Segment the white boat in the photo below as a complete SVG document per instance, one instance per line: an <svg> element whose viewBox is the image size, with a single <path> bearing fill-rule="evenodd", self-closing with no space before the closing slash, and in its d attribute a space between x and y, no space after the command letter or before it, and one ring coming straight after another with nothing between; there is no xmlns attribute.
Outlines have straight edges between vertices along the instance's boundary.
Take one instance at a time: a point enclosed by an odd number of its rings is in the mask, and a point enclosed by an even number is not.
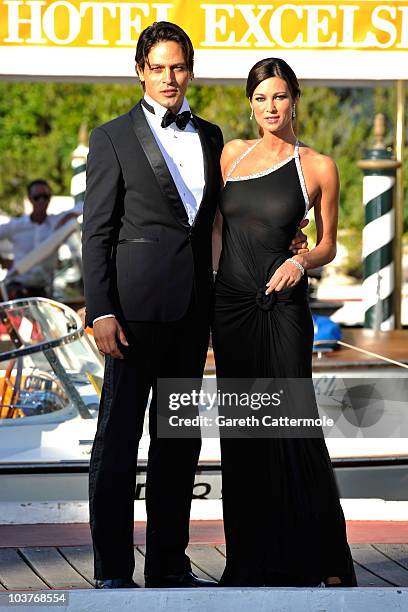
<svg viewBox="0 0 408 612"><path fill-rule="evenodd" d="M97 422L99 400L103 376L103 361L92 340L85 332L77 314L67 306L44 298L32 298L0 303L0 502L33 503L38 501L59 502L75 500L87 501L89 459ZM326 439L339 485L341 496L348 498L377 498L408 501L408 437L367 437L363 431L353 437L348 434ZM341 366L341 358L331 364L318 363L313 374L320 409L337 419L346 418L344 400L350 400L350 394L345 381L358 377L371 384L377 379L401 380L404 385L408 380L406 366L386 362L387 368L366 360L359 370L352 364ZM219 439L204 437L195 486L195 496L199 499L219 499L221 494ZM140 447L135 499L143 499L149 439L147 421ZM406 402L397 402L397 411L401 419L406 413ZM396 407L383 402L383 412ZM250 482L243 493L250 494Z"/></svg>

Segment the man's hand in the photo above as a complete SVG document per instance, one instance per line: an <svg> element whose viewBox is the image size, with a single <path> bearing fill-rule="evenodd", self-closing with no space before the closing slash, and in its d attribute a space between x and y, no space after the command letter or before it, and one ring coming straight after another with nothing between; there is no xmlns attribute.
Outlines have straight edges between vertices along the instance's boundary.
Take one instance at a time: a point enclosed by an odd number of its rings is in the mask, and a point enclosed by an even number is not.
<svg viewBox="0 0 408 612"><path fill-rule="evenodd" d="M106 317L108 318L101 319L95 322L93 327L94 331L94 338L99 351L104 355L110 355L115 358L122 359L124 358L118 346L118 341L125 346L129 346L128 342L122 329L115 317Z"/></svg>
<svg viewBox="0 0 408 612"><path fill-rule="evenodd" d="M300 254L309 252L308 245L307 237L301 230L309 224L309 219L305 218L300 223L298 231L293 239L289 248L294 254Z"/></svg>

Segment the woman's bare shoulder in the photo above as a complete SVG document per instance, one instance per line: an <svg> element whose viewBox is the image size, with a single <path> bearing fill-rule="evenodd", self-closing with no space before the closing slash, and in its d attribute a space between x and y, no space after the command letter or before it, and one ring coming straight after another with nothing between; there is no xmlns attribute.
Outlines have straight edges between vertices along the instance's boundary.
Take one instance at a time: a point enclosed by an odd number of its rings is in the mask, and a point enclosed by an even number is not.
<svg viewBox="0 0 408 612"><path fill-rule="evenodd" d="M329 175L333 176L333 175L337 174L337 167L335 161L330 156L321 153L301 142L299 150L301 159L317 176L323 177Z"/></svg>
<svg viewBox="0 0 408 612"><path fill-rule="evenodd" d="M223 155L229 155L238 154L246 149L256 142L256 140L233 139L225 144L223 150Z"/></svg>
<svg viewBox="0 0 408 612"><path fill-rule="evenodd" d="M251 146L257 141L255 140L233 139L225 144L222 152L221 159L221 164L223 168L227 167L234 161Z"/></svg>

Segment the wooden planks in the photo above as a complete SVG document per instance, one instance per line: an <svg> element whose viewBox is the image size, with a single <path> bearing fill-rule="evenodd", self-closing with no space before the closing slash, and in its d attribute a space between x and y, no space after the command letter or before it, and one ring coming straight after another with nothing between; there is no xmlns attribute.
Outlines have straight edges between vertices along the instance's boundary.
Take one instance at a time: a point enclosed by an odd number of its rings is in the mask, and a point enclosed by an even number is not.
<svg viewBox="0 0 408 612"><path fill-rule="evenodd" d="M79 588L84 589L91 588L90 583L81 576L54 547L27 547L19 549L27 563L40 578L52 589L70 589Z"/></svg>
<svg viewBox="0 0 408 612"><path fill-rule="evenodd" d="M135 569L133 575L133 579L140 587L144 587L144 568L145 558L141 551L135 546Z"/></svg>
<svg viewBox="0 0 408 612"><path fill-rule="evenodd" d="M408 586L408 571L403 567L385 555L371 544L353 544L351 548L353 558L359 565L394 586Z"/></svg>
<svg viewBox="0 0 408 612"><path fill-rule="evenodd" d="M11 548L0 549L0 582L8 590L38 590L48 588L46 584L35 574L20 555L17 549Z"/></svg>
<svg viewBox="0 0 408 612"><path fill-rule="evenodd" d="M216 546L217 550L225 557L226 557L226 546L225 544L221 544Z"/></svg>
<svg viewBox="0 0 408 612"><path fill-rule="evenodd" d="M390 583L373 573L368 570L363 566L360 566L358 563L354 562L354 567L356 575L357 583L358 587L388 587L392 586Z"/></svg>
<svg viewBox="0 0 408 612"><path fill-rule="evenodd" d="M368 329L343 329L343 341L350 345L384 357L404 363L408 363L408 330L402 330L380 331ZM365 366L369 365L382 366L387 366L386 362L378 357L349 348L342 346L339 350L323 354L321 358L313 357L313 368L317 370L323 368L351 366Z"/></svg>
<svg viewBox="0 0 408 612"><path fill-rule="evenodd" d="M399 564L408 571L408 544L373 544L374 547L385 555L390 559Z"/></svg>
<svg viewBox="0 0 408 612"><path fill-rule="evenodd" d="M197 567L206 574L218 582L225 568L225 558L215 547L206 545L190 545L187 549L187 554L189 555L192 562Z"/></svg>
<svg viewBox="0 0 408 612"><path fill-rule="evenodd" d="M191 558L191 565L193 573L197 575L200 579L201 578L208 580L212 580L212 577L195 564L193 560ZM139 546L138 548L143 555L145 555L146 550L146 546Z"/></svg>
<svg viewBox="0 0 408 612"><path fill-rule="evenodd" d="M346 329L343 330L343 341L351 345L382 356L404 363L408 363L408 330L401 330L379 331L368 329ZM341 347L339 350L323 354L320 358L313 354L313 367L316 371L322 369L350 366L366 366L370 365L381 366L387 366L386 362L378 357L358 351L352 348ZM214 373L215 369L213 349L209 348L205 369L206 373Z"/></svg>
<svg viewBox="0 0 408 612"><path fill-rule="evenodd" d="M94 575L93 553L92 546L77 546L73 547L60 547L59 550L61 554L79 574L93 586L95 582ZM133 576L133 580L141 587L144 587L144 557L140 551L135 547L134 551L135 555L135 568Z"/></svg>
<svg viewBox="0 0 408 612"><path fill-rule="evenodd" d="M365 567L355 562L354 565L357 581L359 587L387 587L392 586L389 582L383 579L370 571ZM215 547L221 555L226 556L226 545L218 545ZM359 559L362 561L366 559L366 557L363 551L360 551Z"/></svg>
<svg viewBox="0 0 408 612"><path fill-rule="evenodd" d="M395 330L385 331L368 329L352 328L344 330L344 341L350 344L374 353L405 363L408 361L408 330ZM374 358L367 356L368 361Z"/></svg>
<svg viewBox="0 0 408 612"><path fill-rule="evenodd" d="M27 590L92 588L94 583L93 572L93 553L91 545L81 546L41 547L9 548L0 548L0 590ZM351 544L351 548L359 587L375 587L408 586L408 544ZM224 545L191 544L186 551L191 560L194 573L205 579L219 580L224 569L226 549ZM135 547L135 571L132 579L140 586L144 587L144 562L145 546Z"/></svg>
<svg viewBox="0 0 408 612"><path fill-rule="evenodd" d="M65 546L58 548L59 552L75 570L75 571L93 586L95 582L93 575L94 575L93 560L93 553L92 546Z"/></svg>

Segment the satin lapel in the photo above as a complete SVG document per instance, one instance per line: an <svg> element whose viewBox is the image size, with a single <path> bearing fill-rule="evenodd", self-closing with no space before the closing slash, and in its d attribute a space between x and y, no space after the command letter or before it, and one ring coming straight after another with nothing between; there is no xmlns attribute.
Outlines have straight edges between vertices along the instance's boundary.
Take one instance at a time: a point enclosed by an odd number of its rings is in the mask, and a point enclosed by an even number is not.
<svg viewBox="0 0 408 612"><path fill-rule="evenodd" d="M194 117L195 121L198 131L202 147L203 154L204 166L205 184L201 203L197 212L196 219L205 202L208 191L209 186L213 178L213 162L207 137L203 128L200 120L198 117Z"/></svg>
<svg viewBox="0 0 408 612"><path fill-rule="evenodd" d="M140 101L130 112L133 128L137 137L148 160L163 194L165 199L169 204L178 221L186 228L190 228L187 214L173 179L158 145L145 117Z"/></svg>

